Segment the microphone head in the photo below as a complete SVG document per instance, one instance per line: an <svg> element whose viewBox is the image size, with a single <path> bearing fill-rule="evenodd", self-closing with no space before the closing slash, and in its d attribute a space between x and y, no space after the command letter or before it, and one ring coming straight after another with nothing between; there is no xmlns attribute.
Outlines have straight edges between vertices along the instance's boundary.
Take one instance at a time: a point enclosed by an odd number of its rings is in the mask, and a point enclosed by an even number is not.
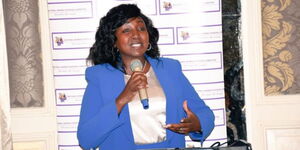
<svg viewBox="0 0 300 150"><path fill-rule="evenodd" d="M135 59L131 61L130 66L132 72L138 71L142 71L143 65L139 59Z"/></svg>

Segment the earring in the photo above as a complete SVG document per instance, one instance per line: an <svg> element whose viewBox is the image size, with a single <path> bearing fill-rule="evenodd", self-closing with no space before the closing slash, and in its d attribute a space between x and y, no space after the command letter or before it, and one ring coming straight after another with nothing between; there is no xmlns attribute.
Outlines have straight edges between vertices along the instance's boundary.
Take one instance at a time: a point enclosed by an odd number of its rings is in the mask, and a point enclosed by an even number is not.
<svg viewBox="0 0 300 150"><path fill-rule="evenodd" d="M152 46L150 42L149 44L149 48L148 46L147 51L150 51L152 48Z"/></svg>

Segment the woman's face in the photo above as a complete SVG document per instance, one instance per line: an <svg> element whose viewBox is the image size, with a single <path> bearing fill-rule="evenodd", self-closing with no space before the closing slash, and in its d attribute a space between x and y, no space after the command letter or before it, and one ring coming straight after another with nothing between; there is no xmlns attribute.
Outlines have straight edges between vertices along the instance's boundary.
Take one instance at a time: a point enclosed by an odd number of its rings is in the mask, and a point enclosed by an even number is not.
<svg viewBox="0 0 300 150"><path fill-rule="evenodd" d="M130 58L135 58L142 57L146 51L148 47L149 43L149 37L147 29L145 24L142 18L138 17L134 17L136 18L131 18L127 20L128 21L116 30L115 35L117 39L115 43L115 45L119 50L122 57L123 58L127 57Z"/></svg>

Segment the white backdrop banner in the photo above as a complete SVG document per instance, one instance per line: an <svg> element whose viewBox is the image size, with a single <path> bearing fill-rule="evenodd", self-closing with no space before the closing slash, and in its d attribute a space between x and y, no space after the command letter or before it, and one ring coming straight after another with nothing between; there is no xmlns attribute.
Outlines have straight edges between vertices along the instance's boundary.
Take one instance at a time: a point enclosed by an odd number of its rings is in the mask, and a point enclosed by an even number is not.
<svg viewBox="0 0 300 150"><path fill-rule="evenodd" d="M136 3L146 15L151 18L155 26L159 29L160 36L158 44L163 57L168 57L176 59L180 61L182 65L184 73L197 91L200 96L213 111L216 117L214 130L204 143L205 148L216 142L226 142L227 138L226 131L226 116L224 94L223 65L222 36L222 21L221 0L170 0L166 1L160 0L108 0L104 1L90 0L48 0L49 17L52 42L53 62L57 111L59 144L58 150L80 150L76 136L77 125L79 120L79 115L82 98L86 84L84 73L86 66L86 58L89 52L89 47L94 43L94 35L98 26L100 18L112 7L122 3ZM191 141L190 137L186 137L186 147L200 147L200 143Z"/></svg>

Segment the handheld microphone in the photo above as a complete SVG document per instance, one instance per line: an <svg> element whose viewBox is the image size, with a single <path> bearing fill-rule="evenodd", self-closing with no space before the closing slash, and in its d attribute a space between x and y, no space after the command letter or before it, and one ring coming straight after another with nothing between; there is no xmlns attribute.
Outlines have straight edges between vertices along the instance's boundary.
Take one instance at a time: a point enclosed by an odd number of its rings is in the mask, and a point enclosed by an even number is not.
<svg viewBox="0 0 300 150"><path fill-rule="evenodd" d="M144 89L139 89L138 93L139 93L140 100L142 104L144 109L148 109L149 107L148 100L149 102L148 97L148 95L146 89L147 88L142 88ZM139 59L135 59L131 61L130 66L132 72L138 71L142 71L143 70L143 66L140 60Z"/></svg>

